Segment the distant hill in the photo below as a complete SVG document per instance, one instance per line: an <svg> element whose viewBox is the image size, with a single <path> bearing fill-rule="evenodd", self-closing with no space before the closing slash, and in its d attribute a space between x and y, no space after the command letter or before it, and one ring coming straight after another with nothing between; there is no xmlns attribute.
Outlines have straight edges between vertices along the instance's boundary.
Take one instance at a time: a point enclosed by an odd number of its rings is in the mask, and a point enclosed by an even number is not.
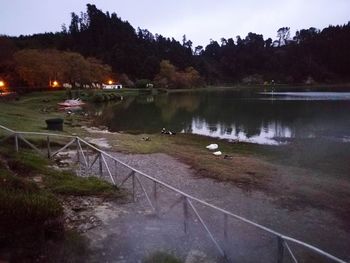
<svg viewBox="0 0 350 263"><path fill-rule="evenodd" d="M180 70L192 67L197 70L207 83L214 84L241 82L249 83L278 82L282 83L329 82L342 82L350 80L349 70L350 66L350 23L340 26L330 26L322 30L312 28L299 30L294 37L290 37L290 31L288 27L283 27L278 30L276 40L264 39L262 35L250 33L244 38L239 37L226 39L222 38L220 43L212 41L205 47L199 46L193 47L191 41L184 36L182 43L158 34L154 35L146 29L135 29L127 22L118 17L116 13L103 12L94 5L88 4L86 12L79 15L72 13L70 26L62 25L62 31L58 33L47 33L16 37L2 37L0 43L0 74L7 77L11 69L11 54L18 50L31 48L38 49L54 49L77 52L86 57L94 57L111 66L113 72L124 75L133 80L142 79L148 79L153 80L160 70L160 62L167 59Z"/></svg>

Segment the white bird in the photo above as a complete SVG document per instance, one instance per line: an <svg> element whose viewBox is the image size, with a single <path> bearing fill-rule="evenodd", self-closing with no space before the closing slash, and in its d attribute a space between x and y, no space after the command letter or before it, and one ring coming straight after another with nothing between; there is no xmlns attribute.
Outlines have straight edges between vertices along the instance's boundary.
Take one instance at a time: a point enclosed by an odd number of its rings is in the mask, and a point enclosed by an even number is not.
<svg viewBox="0 0 350 263"><path fill-rule="evenodd" d="M218 156L222 155L222 152L221 151L217 151L212 153L214 154L212 155Z"/></svg>
<svg viewBox="0 0 350 263"><path fill-rule="evenodd" d="M214 150L218 149L218 144L211 144L205 147L210 150Z"/></svg>

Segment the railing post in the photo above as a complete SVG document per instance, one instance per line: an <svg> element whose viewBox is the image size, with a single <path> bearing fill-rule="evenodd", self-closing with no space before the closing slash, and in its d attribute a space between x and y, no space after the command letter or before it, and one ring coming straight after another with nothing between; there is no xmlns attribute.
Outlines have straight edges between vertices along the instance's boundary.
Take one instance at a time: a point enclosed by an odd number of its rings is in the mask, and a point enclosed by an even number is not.
<svg viewBox="0 0 350 263"><path fill-rule="evenodd" d="M224 237L226 241L228 236L227 234L228 222L228 218L227 214L224 214Z"/></svg>
<svg viewBox="0 0 350 263"><path fill-rule="evenodd" d="M99 173L101 178L103 175L102 159L102 154L103 153L99 152Z"/></svg>
<svg viewBox="0 0 350 263"><path fill-rule="evenodd" d="M117 173L117 162L118 161L114 160L114 173L117 179L118 174Z"/></svg>
<svg viewBox="0 0 350 263"><path fill-rule="evenodd" d="M88 168L90 165L90 158L89 153L89 149L87 146L86 153L86 157Z"/></svg>
<svg viewBox="0 0 350 263"><path fill-rule="evenodd" d="M284 242L282 237L278 236L277 237L277 251L278 249L277 254L278 252L277 257L277 263L283 263L284 253L284 244L283 244Z"/></svg>
<svg viewBox="0 0 350 263"><path fill-rule="evenodd" d="M51 156L51 151L50 142L50 138L51 137L47 136L47 156L50 160Z"/></svg>
<svg viewBox="0 0 350 263"><path fill-rule="evenodd" d="M158 182L154 181L154 188L153 186L154 190L154 194L155 210L157 216L158 214L158 203L157 188L157 183Z"/></svg>
<svg viewBox="0 0 350 263"><path fill-rule="evenodd" d="M80 139L76 138L76 144L77 158L77 163L80 163L80 159L79 146L79 140Z"/></svg>
<svg viewBox="0 0 350 263"><path fill-rule="evenodd" d="M187 235L188 229L188 204L187 197L184 196L183 199L183 205L184 221L184 231Z"/></svg>
<svg viewBox="0 0 350 263"><path fill-rule="evenodd" d="M15 138L14 136L15 140L15 149L17 153L19 150L18 136L16 132L15 134Z"/></svg>
<svg viewBox="0 0 350 263"><path fill-rule="evenodd" d="M132 175L132 187L133 201L134 203L136 201L135 190L135 173L133 170Z"/></svg>

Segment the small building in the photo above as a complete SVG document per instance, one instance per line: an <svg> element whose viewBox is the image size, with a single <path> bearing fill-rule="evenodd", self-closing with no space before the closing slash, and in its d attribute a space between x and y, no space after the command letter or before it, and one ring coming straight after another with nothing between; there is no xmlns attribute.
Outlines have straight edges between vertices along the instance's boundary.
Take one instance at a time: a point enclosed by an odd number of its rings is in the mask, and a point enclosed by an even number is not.
<svg viewBox="0 0 350 263"><path fill-rule="evenodd" d="M122 84L102 84L102 89L108 90L121 89L122 89Z"/></svg>

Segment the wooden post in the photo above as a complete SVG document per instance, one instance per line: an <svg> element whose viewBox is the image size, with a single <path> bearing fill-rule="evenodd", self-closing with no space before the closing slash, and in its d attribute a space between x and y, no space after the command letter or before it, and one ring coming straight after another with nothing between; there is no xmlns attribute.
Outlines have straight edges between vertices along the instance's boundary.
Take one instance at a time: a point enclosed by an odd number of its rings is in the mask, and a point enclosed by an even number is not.
<svg viewBox="0 0 350 263"><path fill-rule="evenodd" d="M80 159L79 146L79 140L80 139L76 138L76 146L77 150L76 148L77 154L77 163L80 163Z"/></svg>
<svg viewBox="0 0 350 263"><path fill-rule="evenodd" d="M157 182L154 181L154 196L155 208L155 212L157 216L158 214L158 202L157 187Z"/></svg>
<svg viewBox="0 0 350 263"><path fill-rule="evenodd" d="M19 146L18 137L17 133L15 133L15 138L14 136L15 140L15 149L17 153L19 150Z"/></svg>
<svg viewBox="0 0 350 263"><path fill-rule="evenodd" d="M228 222L228 218L227 214L224 214L224 237L226 241L228 236L227 234Z"/></svg>
<svg viewBox="0 0 350 263"><path fill-rule="evenodd" d="M99 156L99 172L101 178L103 175L102 159L102 154L100 151Z"/></svg>
<svg viewBox="0 0 350 263"><path fill-rule="evenodd" d="M184 221L184 231L187 235L188 229L188 206L187 197L183 197L183 205Z"/></svg>
<svg viewBox="0 0 350 263"><path fill-rule="evenodd" d="M50 138L51 137L47 136L47 155L50 160L51 157L51 153L50 142Z"/></svg>
<svg viewBox="0 0 350 263"><path fill-rule="evenodd" d="M133 170L132 175L132 187L133 191L132 189L133 197L133 202L137 201L136 200L135 189L135 173Z"/></svg>

